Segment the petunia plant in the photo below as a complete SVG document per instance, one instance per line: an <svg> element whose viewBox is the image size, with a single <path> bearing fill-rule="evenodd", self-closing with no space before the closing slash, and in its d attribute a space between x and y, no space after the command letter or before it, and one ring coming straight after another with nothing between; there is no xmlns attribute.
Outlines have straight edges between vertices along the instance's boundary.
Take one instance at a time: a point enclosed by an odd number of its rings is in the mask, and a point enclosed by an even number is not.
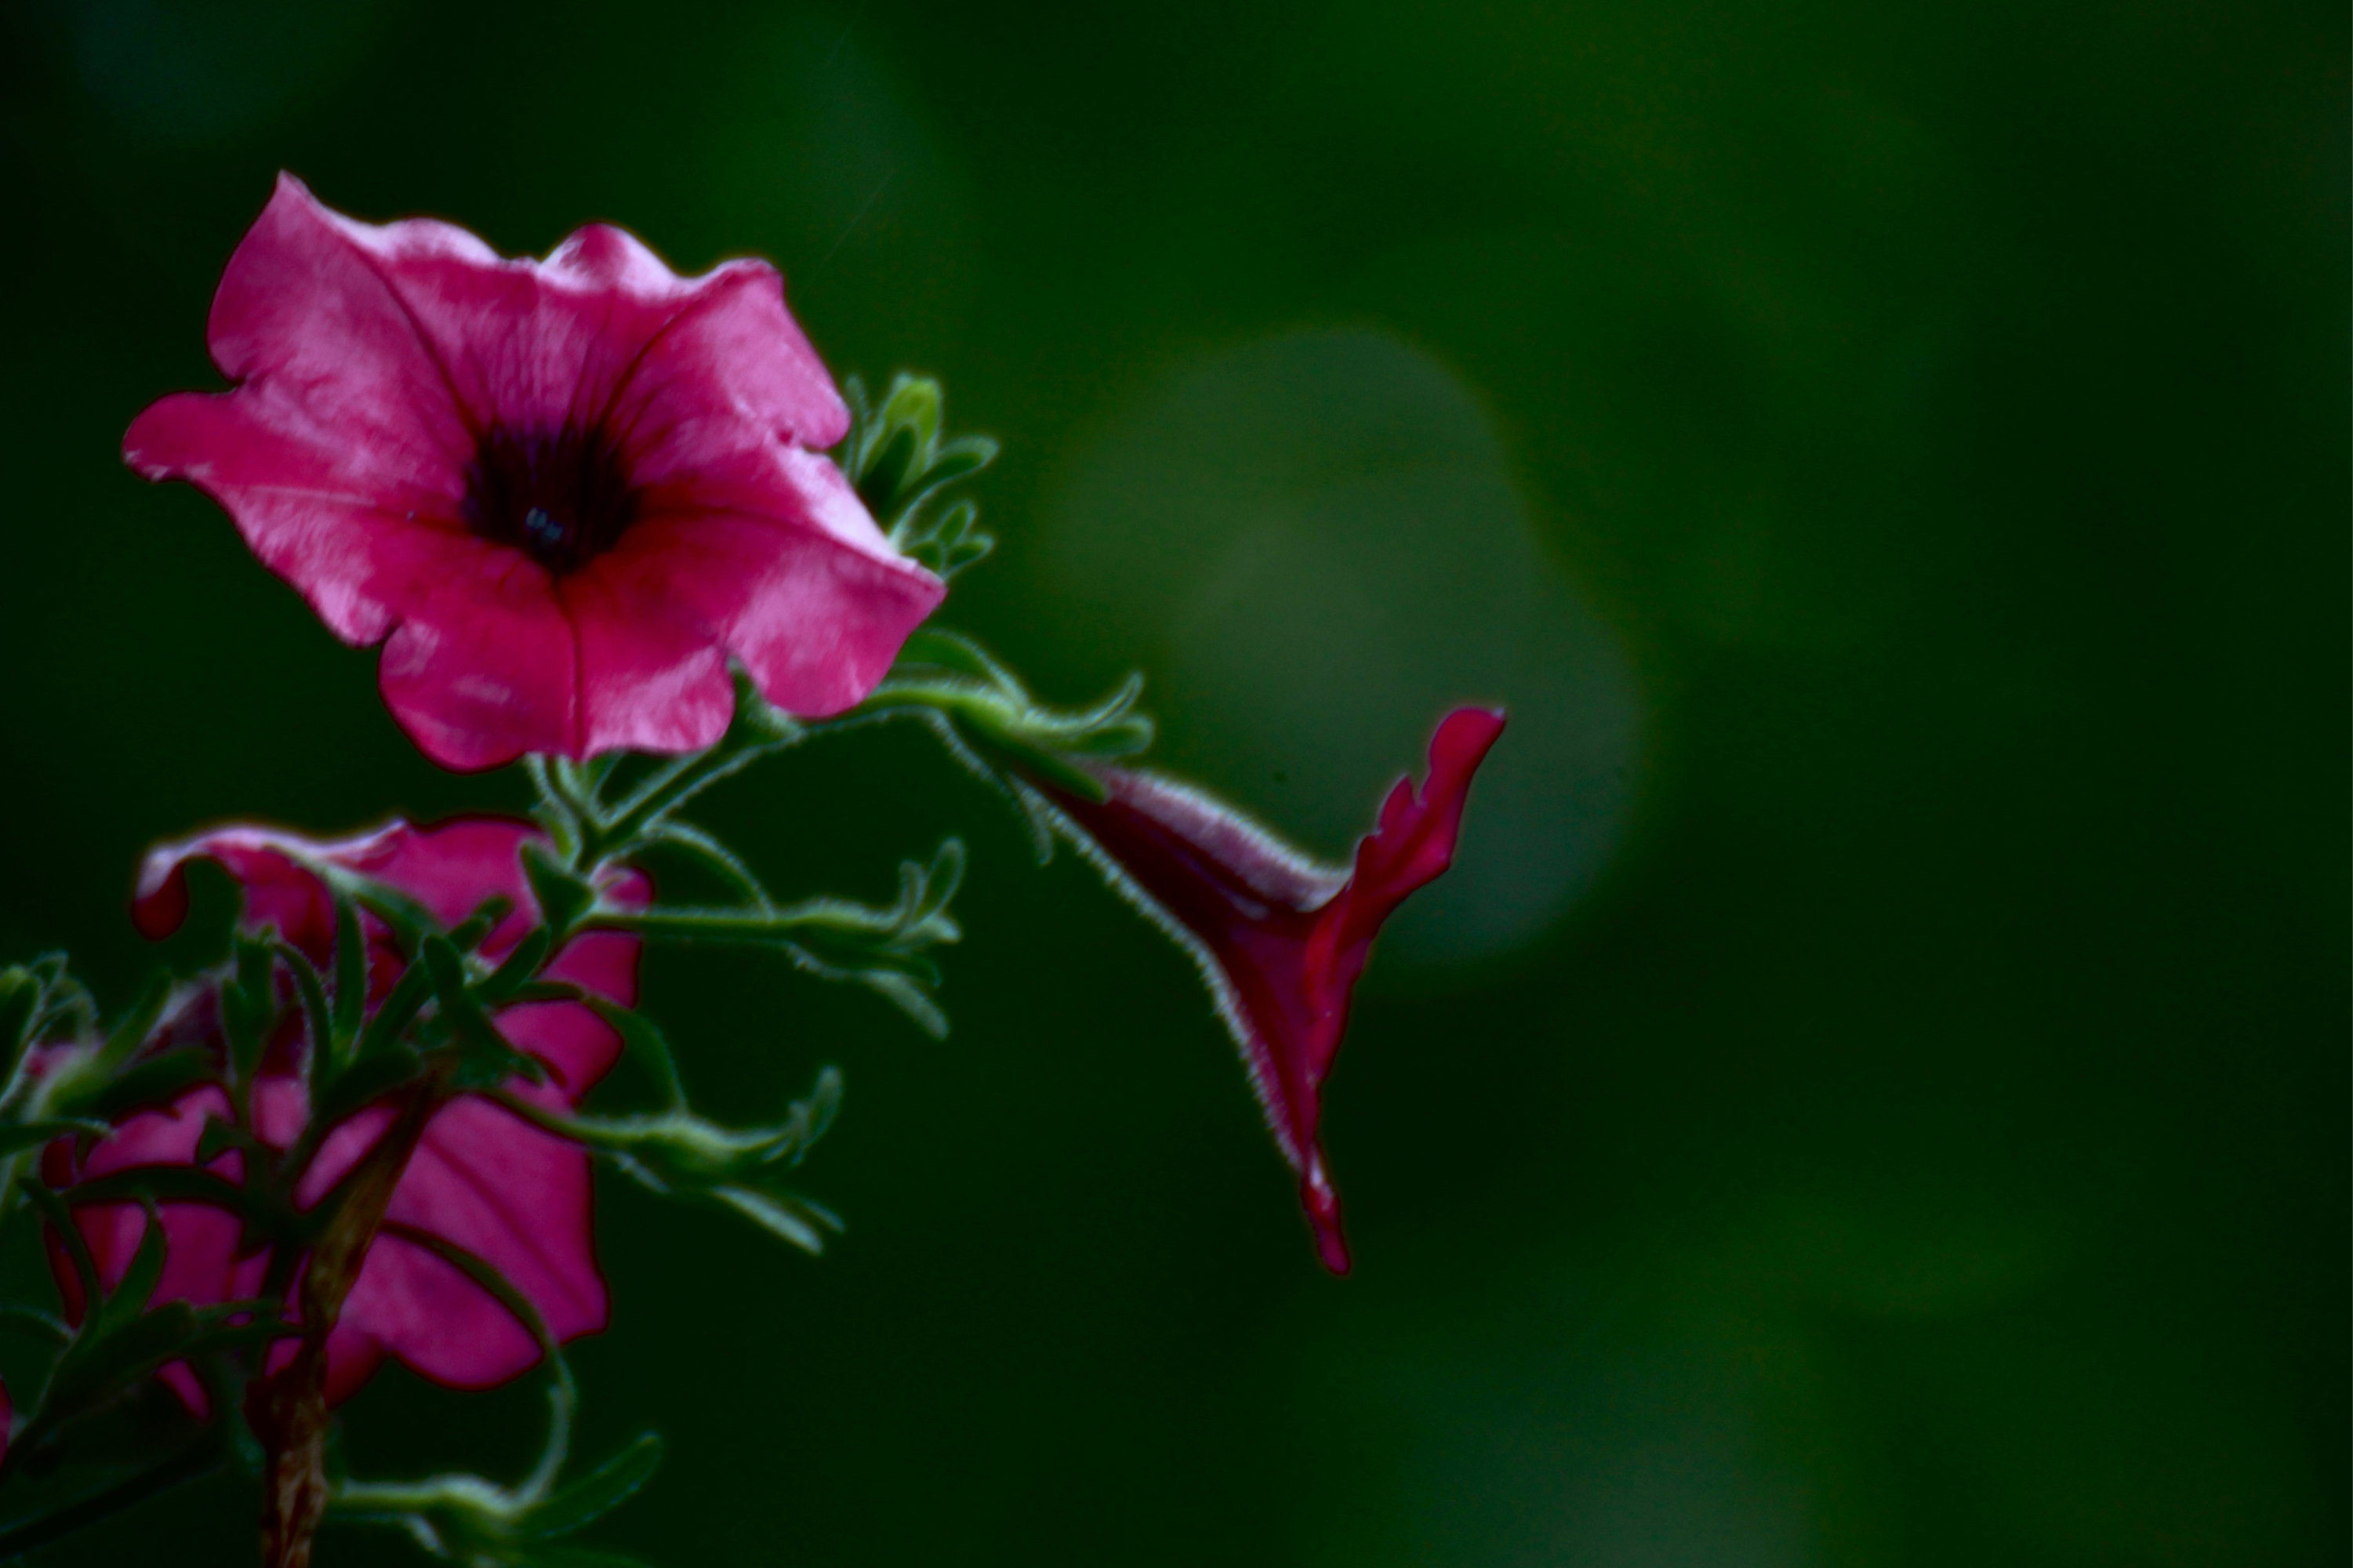
<svg viewBox="0 0 2353 1568"><path fill-rule="evenodd" d="M138 872L131 917L153 939L187 920L193 862L224 872L240 900L224 959L193 978L160 978L109 1015L56 953L0 972L0 1218L37 1235L53 1279L47 1299L6 1302L0 1326L39 1348L0 1415L0 1556L20 1553L196 1475L231 1469L253 1486L268 1568L300 1568L328 1521L396 1528L432 1557L475 1565L621 1563L574 1539L653 1475L659 1438L580 1458L569 1447L576 1389L563 1346L608 1321L590 1196L598 1164L662 1197L711 1206L814 1257L842 1225L799 1175L842 1100L834 1068L763 1124L708 1115L638 984L647 942L770 949L815 976L869 987L931 1035L945 1033L937 950L958 940L959 840L900 867L896 899L874 904L771 883L691 814L710 786L808 745L892 720L921 723L1026 822L1040 858L1071 847L1197 962L1298 1187L1319 1258L1336 1273L1350 1262L1319 1137L1320 1097L1376 934L1400 900L1449 867L1472 778L1504 724L1501 712L1466 707L1437 724L1425 780L1396 782L1348 866L1319 865L1225 803L1142 764L1154 735L1134 679L1092 705L1052 707L975 640L933 624L952 579L993 547L961 485L990 465L993 442L946 434L935 382L837 385L786 310L779 274L754 259L684 279L617 228L584 227L543 259L509 259L446 223L356 223L287 176L227 266L207 334L227 391L170 395L134 421L123 451L139 473L197 485L346 643L379 645L383 700L429 759L457 772L519 764L536 799L528 819L480 815L326 839L262 824L228 824L153 851ZM548 1436L524 1477L359 1478L341 1464L337 1411L388 1358L452 1390L543 1379ZM644 868L657 853L695 862L722 897L670 902Z"/></svg>

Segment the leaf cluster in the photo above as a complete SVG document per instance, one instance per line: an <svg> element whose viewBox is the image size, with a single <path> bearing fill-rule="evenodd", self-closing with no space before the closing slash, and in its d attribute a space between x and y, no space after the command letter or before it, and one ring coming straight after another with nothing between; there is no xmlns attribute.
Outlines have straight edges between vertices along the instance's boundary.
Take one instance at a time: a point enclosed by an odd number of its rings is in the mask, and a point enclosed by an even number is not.
<svg viewBox="0 0 2353 1568"><path fill-rule="evenodd" d="M897 551L919 560L942 579L949 579L992 552L996 540L977 527L977 506L966 498L939 509L930 505L948 485L976 474L997 457L997 443L983 436L942 438L943 395L936 380L901 374L894 377L878 407L857 377L849 377L844 388L854 418L840 454L841 468Z"/></svg>

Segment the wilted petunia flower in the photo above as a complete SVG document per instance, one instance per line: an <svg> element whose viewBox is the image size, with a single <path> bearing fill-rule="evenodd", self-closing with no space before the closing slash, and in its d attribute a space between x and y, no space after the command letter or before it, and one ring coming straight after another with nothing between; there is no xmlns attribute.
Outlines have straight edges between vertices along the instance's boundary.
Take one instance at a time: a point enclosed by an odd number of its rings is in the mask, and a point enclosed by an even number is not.
<svg viewBox="0 0 2353 1568"><path fill-rule="evenodd" d="M449 1102L428 1121L385 1216L464 1249L500 1270L560 1341L602 1330L607 1318L607 1289L594 1261L589 1154L480 1098ZM143 866L134 913L143 932L166 935L186 913L185 862L203 858L221 865L242 887L248 927L269 925L323 967L331 962L335 921L330 891L300 860L322 861L371 877L414 898L447 923L458 922L494 894L515 904L479 949L492 960L511 950L538 918L517 853L534 829L512 819L468 818L425 829L399 823L356 839L324 844L261 829L228 828L154 851ZM435 1252L391 1233L376 1237L328 1343L328 1397L339 1401L358 1388L388 1354L444 1385L478 1389L510 1379L539 1361L538 1344L498 1300ZM549 1068L546 1084L509 1083L508 1091L566 1111L611 1067L621 1047L617 1034L584 1003L561 1001L509 1005L496 1016L501 1034ZM268 1267L267 1254L238 1255L238 1219L202 1203L163 1203L168 1252L155 1300L207 1303L258 1296ZM209 1086L125 1121L75 1166L69 1140L50 1146L44 1173L53 1186L137 1166L192 1163L207 1116L230 1119L227 1097ZM590 931L560 948L543 973L626 1006L635 1003L638 938ZM274 1043L254 1084L255 1132L265 1144L283 1150L302 1131L309 1110L298 1035ZM328 1135L295 1192L299 1205L313 1205L370 1150L392 1119L381 1107L357 1114ZM136 1204L92 1204L76 1215L110 1289L127 1268L147 1222ZM219 1046L218 1013L210 992L164 1027L166 1037ZM370 922L371 1007L399 966L386 933ZM194 1409L206 1407L201 1389L185 1367L165 1373ZM643 902L648 887L632 873L606 895L623 905ZM72 1274L52 1257L70 1309L82 1308ZM236 1175L243 1157L229 1152L215 1167Z"/></svg>
<svg viewBox="0 0 2353 1568"><path fill-rule="evenodd" d="M1194 954L1244 1058L1279 1147L1301 1176L1303 1202L1326 1267L1345 1273L1350 1263L1318 1136L1321 1088L1345 1031L1350 996L1378 929L1403 899L1450 867L1471 777L1504 726L1501 711L1466 708L1448 715L1431 741L1430 775L1420 791L1401 778L1382 807L1377 826L1356 847L1353 870L1324 867L1305 858L1225 805L1165 778L1113 767L1096 770L1108 796L1097 803L1048 784L1045 787L1092 843L1086 846L1113 882Z"/></svg>
<svg viewBox="0 0 2353 1568"><path fill-rule="evenodd" d="M261 561L298 588L338 637L358 647L385 641L379 679L388 707L430 757L453 769L492 766L531 751L580 757L613 749L690 752L717 740L732 713L731 654L774 705L799 716L828 716L863 699L944 591L939 579L895 552L824 450L843 438L849 414L784 302L779 274L765 262L743 258L682 279L630 235L598 224L575 232L543 261L502 258L469 231L422 218L371 226L328 210L296 179L281 174L274 197L231 258L212 307L207 344L233 391L170 395L143 412L125 436L125 459L148 479L186 479L222 503Z"/></svg>

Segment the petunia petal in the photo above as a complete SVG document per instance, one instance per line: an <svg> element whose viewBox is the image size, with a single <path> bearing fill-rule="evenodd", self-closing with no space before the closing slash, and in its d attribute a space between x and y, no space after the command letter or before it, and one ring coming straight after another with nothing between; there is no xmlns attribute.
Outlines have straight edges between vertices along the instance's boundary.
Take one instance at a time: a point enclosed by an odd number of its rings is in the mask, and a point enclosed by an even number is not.
<svg viewBox="0 0 2353 1568"><path fill-rule="evenodd" d="M935 609L946 588L934 575L892 552L839 468L818 454L779 448L766 457L764 489L706 483L692 490L656 491L648 500L649 514L633 531L627 563L653 592L689 607L743 664L767 700L787 712L817 718L837 713L862 700L889 668L906 636Z"/></svg>
<svg viewBox="0 0 2353 1568"><path fill-rule="evenodd" d="M463 529L463 468L439 451L399 453L396 440L369 430L321 426L322 411L267 379L226 395L177 394L145 409L125 435L124 454L129 464L149 479L186 479L223 505L263 563L297 588L339 638L357 646L379 641L414 595L438 581L472 542ZM360 461L363 451L377 453L378 461Z"/></svg>
<svg viewBox="0 0 2353 1568"><path fill-rule="evenodd" d="M541 1131L485 1100L465 1100L445 1108L430 1122L389 1205L386 1220L431 1234L489 1264L531 1303L558 1341L602 1331L609 1301L592 1251L590 1159L584 1149ZM511 1378L538 1362L539 1346L496 1299L432 1251L391 1234L376 1241L346 1302L330 1357L387 1352L434 1381L457 1388L486 1387Z"/></svg>
<svg viewBox="0 0 2353 1568"><path fill-rule="evenodd" d="M1380 924L1407 895L1448 868L1472 776L1504 724L1501 712L1464 708L1444 720L1431 743L1430 779L1419 793L1404 779L1389 794L1375 832L1358 844L1353 877L1316 866L1228 806L1164 778L1115 767L1098 770L1107 798L1094 802L1041 780L1108 878L1194 956L1244 1060L1279 1148L1301 1177L1301 1197L1324 1263L1336 1274L1350 1268L1338 1206L1319 1141L1321 1089L1345 1028L1351 996Z"/></svg>
<svg viewBox="0 0 2353 1568"><path fill-rule="evenodd" d="M659 561L633 535L617 549L557 584L559 596L577 638L580 702L578 755L624 749L672 753L701 750L720 739L733 714L734 694L723 647L687 606L664 591ZM632 570L642 561L649 570Z"/></svg>
<svg viewBox="0 0 2353 1568"><path fill-rule="evenodd" d="M379 672L379 686L389 709L428 756L445 767L466 772L501 765L529 751L584 756L579 638L544 570L518 552L479 542L475 569L458 573L428 598L414 605L385 645Z"/></svg>
<svg viewBox="0 0 2353 1568"><path fill-rule="evenodd" d="M523 1293L559 1339L601 1329L607 1303L592 1247L588 1154L485 1100L466 1098L441 1108L427 1125L393 1196L388 1217L481 1258ZM482 941L482 956L495 960L539 920L518 852L537 830L519 819L471 816L422 830L400 822L347 840L316 841L276 830L230 826L153 852L143 868L135 910L143 930L164 934L185 916L185 862L211 858L245 886L247 925L270 923L322 960L332 945L332 904L311 866L328 863L384 881L454 923L495 893L517 905ZM393 1235L377 1238L329 1343L329 1395L346 1397L390 1354L438 1381L470 1388L505 1380L538 1361L538 1347L501 1304L432 1250ZM621 1044L612 1026L577 1001L507 1007L496 1018L508 1040L554 1068L548 1084L509 1086L552 1107L568 1107L613 1064ZM269 1266L265 1256L237 1257L238 1221L202 1204L161 1205L169 1247L161 1297L205 1303L259 1294ZM78 1167L69 1139L44 1152L44 1177L57 1185L135 1165L190 1163L206 1117L228 1115L227 1096L207 1087L164 1109L130 1117ZM617 931L591 931L573 938L552 957L545 973L625 1006L636 1003L638 939ZM312 1207L378 1143L394 1117L382 1103L355 1114L326 1134L293 1194L299 1205ZM290 1147L309 1118L307 1093L290 1056L255 1082L253 1131L267 1144ZM76 1217L109 1285L121 1279L143 1236L144 1212L135 1204L85 1205ZM631 871L599 889L607 902L641 907L651 896L646 878ZM217 1016L199 1009L172 1026L217 1049ZM206 1409L202 1387L184 1367L164 1375L198 1415ZM82 1309L71 1267L53 1244L51 1264L72 1312ZM218 1166L234 1173L243 1158L232 1152Z"/></svg>
<svg viewBox="0 0 2353 1568"><path fill-rule="evenodd" d="M152 1301L206 1304L259 1295L268 1264L264 1256L238 1256L239 1219L221 1209L202 1203L167 1202L156 1205L167 1245L164 1266ZM77 1163L71 1140L59 1140L43 1153L43 1180L55 1187L142 1166L191 1164L206 1120L231 1115L224 1092L209 1086L191 1092L169 1106L127 1118ZM121 1283L147 1231L147 1212L139 1203L79 1205L74 1222L93 1257L101 1284L110 1290ZM49 1244L50 1263L69 1317L78 1322L87 1309L77 1277L54 1237ZM191 1411L202 1418L210 1407L201 1384L187 1367L176 1363L164 1370L164 1378ZM242 1156L224 1155L215 1167L237 1180Z"/></svg>
<svg viewBox="0 0 2353 1568"><path fill-rule="evenodd" d="M659 483L692 465L692 451L712 440L742 441L741 431L756 430L782 442L823 449L838 444L849 431L849 414L813 348L786 307L781 274L763 260L736 259L691 280L677 278L635 237L607 226L591 226L568 237L542 268L543 277L575 285L589 298L621 296L659 301L665 311L650 334L607 334L615 349L626 347L628 358L611 385L610 407L617 427L628 432L645 482ZM751 343L762 346L756 356L744 353Z"/></svg>
<svg viewBox="0 0 2353 1568"><path fill-rule="evenodd" d="M855 704L880 680L906 635L937 605L944 585L897 553L818 448L841 440L849 413L784 301L781 279L767 263L742 259L683 279L630 235L602 225L578 230L543 261L502 259L466 231L427 219L371 226L333 213L287 175L227 268L209 327L215 360L239 385L227 395L167 397L142 415L126 437L126 458L150 479L187 479L222 502L259 556L301 592L336 635L357 645L386 640L380 683L394 714L434 760L459 770L494 766L526 752L691 751L717 738L733 707L727 658L741 658L771 700L797 714L828 715ZM703 518L754 520L721 540L699 541Z"/></svg>

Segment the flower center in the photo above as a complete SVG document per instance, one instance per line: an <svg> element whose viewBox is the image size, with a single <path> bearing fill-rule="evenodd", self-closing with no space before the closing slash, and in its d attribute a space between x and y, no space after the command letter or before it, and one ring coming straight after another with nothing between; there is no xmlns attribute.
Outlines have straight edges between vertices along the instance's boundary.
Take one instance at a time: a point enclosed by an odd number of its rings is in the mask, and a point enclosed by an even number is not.
<svg viewBox="0 0 2353 1568"><path fill-rule="evenodd" d="M496 425L481 435L469 477L465 520L475 534L521 550L558 577L568 574L613 547L636 518L637 497L616 444L599 428L567 426L554 431L520 431Z"/></svg>

